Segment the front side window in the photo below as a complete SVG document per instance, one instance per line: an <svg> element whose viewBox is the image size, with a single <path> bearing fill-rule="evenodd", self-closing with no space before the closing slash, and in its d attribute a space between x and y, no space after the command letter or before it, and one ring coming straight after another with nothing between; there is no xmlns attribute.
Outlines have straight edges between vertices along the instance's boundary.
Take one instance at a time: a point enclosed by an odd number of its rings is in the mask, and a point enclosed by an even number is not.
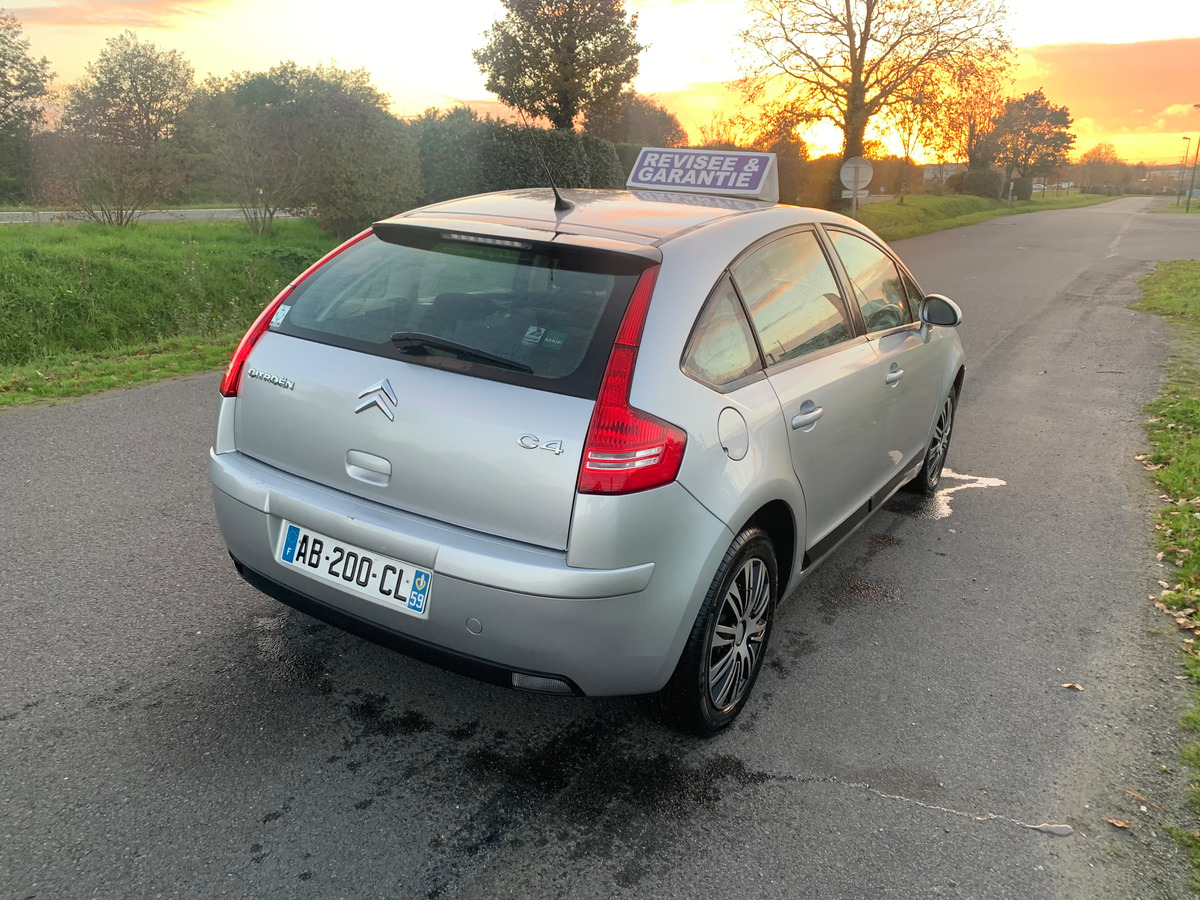
<svg viewBox="0 0 1200 900"><path fill-rule="evenodd" d="M723 386L759 370L761 365L754 339L740 302L727 276L720 283L700 313L684 357L683 370L694 377L715 386Z"/></svg>
<svg viewBox="0 0 1200 900"><path fill-rule="evenodd" d="M868 334L910 324L915 320L903 279L894 261L876 245L847 232L830 229L829 234L853 286L856 301L861 309Z"/></svg>
<svg viewBox="0 0 1200 900"><path fill-rule="evenodd" d="M852 335L836 280L815 234L810 231L801 231L781 237L755 250L733 269L733 278L749 313L768 365L788 361L847 340Z"/></svg>

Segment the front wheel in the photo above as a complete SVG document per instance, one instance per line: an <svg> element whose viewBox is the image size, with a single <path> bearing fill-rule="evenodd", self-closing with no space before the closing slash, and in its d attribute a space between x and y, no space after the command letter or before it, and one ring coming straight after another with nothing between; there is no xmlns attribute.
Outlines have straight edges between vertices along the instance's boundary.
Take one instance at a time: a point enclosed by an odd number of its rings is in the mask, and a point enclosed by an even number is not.
<svg viewBox="0 0 1200 900"><path fill-rule="evenodd" d="M777 563L773 545L763 530L748 527L735 538L718 568L674 675L665 690L670 711L684 729L711 737L728 727L744 707L761 669L770 636L778 591Z"/></svg>
<svg viewBox="0 0 1200 900"><path fill-rule="evenodd" d="M957 388L952 388L942 405L932 431L920 472L907 486L910 490L928 496L934 494L939 486L953 427L957 402Z"/></svg>

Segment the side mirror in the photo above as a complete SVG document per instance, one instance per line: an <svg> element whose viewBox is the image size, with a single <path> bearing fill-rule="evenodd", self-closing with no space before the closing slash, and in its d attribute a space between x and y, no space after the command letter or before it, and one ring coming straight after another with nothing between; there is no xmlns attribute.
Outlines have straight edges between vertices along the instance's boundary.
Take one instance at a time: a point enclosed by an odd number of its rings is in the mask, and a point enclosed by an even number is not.
<svg viewBox="0 0 1200 900"><path fill-rule="evenodd" d="M962 323L962 313L960 308L949 298L939 294L929 294L922 300L919 311L920 320L925 325L935 326L956 327Z"/></svg>

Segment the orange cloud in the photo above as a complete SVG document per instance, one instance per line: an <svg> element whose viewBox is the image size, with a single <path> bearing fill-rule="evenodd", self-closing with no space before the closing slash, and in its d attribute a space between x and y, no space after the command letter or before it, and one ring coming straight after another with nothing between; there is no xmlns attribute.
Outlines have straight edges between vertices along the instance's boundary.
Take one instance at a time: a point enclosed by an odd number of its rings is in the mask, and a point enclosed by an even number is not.
<svg viewBox="0 0 1200 900"><path fill-rule="evenodd" d="M94 0L65 0L50 5L9 9L20 22L58 26L97 26L127 28L159 28L168 29L178 27L184 17L213 16L219 10L229 5L229 0L115 0L99 3Z"/></svg>
<svg viewBox="0 0 1200 900"><path fill-rule="evenodd" d="M1121 44L1059 44L1022 49L1014 91L1019 95L1041 87L1051 104L1068 106L1075 120L1076 152L1082 152L1101 141L1109 141L1128 162L1176 163L1181 155L1179 135L1200 132L1200 112L1191 105L1200 102L1200 63L1200 37Z"/></svg>

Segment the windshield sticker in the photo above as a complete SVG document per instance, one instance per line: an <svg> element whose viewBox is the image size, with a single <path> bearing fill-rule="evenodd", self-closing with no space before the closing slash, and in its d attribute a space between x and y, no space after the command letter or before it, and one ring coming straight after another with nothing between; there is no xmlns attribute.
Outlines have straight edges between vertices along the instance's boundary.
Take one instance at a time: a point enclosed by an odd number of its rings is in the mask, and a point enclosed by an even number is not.
<svg viewBox="0 0 1200 900"><path fill-rule="evenodd" d="M535 326L529 326L521 342L528 345L536 345L541 342L546 332L545 328Z"/></svg>
<svg viewBox="0 0 1200 900"><path fill-rule="evenodd" d="M282 324L282 323L291 309L291 305L281 305L276 311L272 317L270 324L271 327L277 327Z"/></svg>
<svg viewBox="0 0 1200 900"><path fill-rule="evenodd" d="M567 335L564 333L553 331L547 331L542 339L541 344L543 347L557 351L563 349Z"/></svg>

